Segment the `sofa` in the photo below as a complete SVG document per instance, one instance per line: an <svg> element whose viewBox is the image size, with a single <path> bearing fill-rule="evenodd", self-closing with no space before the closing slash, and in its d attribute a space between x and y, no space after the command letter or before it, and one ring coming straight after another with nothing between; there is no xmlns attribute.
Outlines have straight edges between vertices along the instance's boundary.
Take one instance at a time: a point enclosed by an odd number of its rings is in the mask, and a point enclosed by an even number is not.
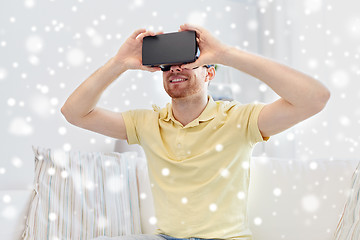
<svg viewBox="0 0 360 240"><path fill-rule="evenodd" d="M351 191L351 181L355 171L359 164L359 160L339 159L316 159L310 160L284 159L264 157L252 157L250 166L251 172L248 207L250 227L253 233L254 240L278 240L282 239L295 240L327 240L334 239L334 235L349 195ZM23 234L29 210L29 204L34 196L34 189L14 190L0 190L0 240L19 240ZM135 145L129 146L122 141L118 141L115 146L114 152L127 153L132 152L137 156L134 160L136 162L138 185L141 228L142 233L152 233L156 228L156 224L151 193L151 188L148 178L146 159L141 147Z"/></svg>

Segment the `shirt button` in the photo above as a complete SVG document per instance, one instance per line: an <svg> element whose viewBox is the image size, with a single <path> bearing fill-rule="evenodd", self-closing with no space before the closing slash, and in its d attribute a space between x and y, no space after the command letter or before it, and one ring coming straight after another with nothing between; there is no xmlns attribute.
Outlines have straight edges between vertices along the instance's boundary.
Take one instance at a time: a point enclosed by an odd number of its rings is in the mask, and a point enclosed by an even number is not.
<svg viewBox="0 0 360 240"><path fill-rule="evenodd" d="M177 146L179 148L181 148L181 143L178 143Z"/></svg>

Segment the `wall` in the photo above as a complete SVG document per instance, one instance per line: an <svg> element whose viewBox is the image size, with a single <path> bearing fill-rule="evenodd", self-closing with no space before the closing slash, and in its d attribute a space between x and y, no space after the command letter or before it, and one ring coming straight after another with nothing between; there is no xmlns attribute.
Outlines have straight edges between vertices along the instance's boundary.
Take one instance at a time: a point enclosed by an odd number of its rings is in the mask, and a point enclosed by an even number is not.
<svg viewBox="0 0 360 240"><path fill-rule="evenodd" d="M266 11L272 14L263 14L261 20L263 29L261 53L266 56L274 58L310 75L325 84L331 90L331 97L326 107L322 112L286 131L273 137L271 141L265 147L265 153L270 156L285 157L290 157L305 161L320 159L334 160L339 159L358 159L359 151L358 145L360 128L359 122L360 109L358 104L360 95L359 88L359 59L360 47L359 43L360 33L360 17L358 11L360 3L356 1L348 1L344 2L336 1L294 1L290 2L280 0L267 4ZM264 91L266 102L278 98L272 91ZM270 38L274 40L274 44L269 43Z"/></svg>
<svg viewBox="0 0 360 240"><path fill-rule="evenodd" d="M331 0L319 2L318 6L308 7L308 13L299 3L292 5L289 13L293 19L301 19L294 26L294 39L292 49L294 49L292 56L294 64L326 83L332 94L331 98L325 110L313 119L298 126L296 137L296 154L303 159L315 159L319 158L338 159L359 159L359 150L358 146L360 127L359 122L360 108L358 104L360 95L359 77L360 73L359 59L360 47L360 18L359 13L360 1L349 1L343 2ZM299 10L301 6L303 11Z"/></svg>

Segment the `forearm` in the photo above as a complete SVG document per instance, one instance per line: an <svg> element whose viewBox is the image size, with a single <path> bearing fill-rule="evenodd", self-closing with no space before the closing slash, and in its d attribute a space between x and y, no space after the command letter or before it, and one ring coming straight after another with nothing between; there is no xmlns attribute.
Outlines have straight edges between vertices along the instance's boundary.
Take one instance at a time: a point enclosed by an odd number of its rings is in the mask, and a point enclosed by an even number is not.
<svg viewBox="0 0 360 240"><path fill-rule="evenodd" d="M111 58L110 60L96 71L79 86L69 97L63 106L61 111L66 118L70 120L78 119L86 115L94 109L102 94L105 89L126 70L120 63L115 62L114 58Z"/></svg>
<svg viewBox="0 0 360 240"><path fill-rule="evenodd" d="M318 81L307 75L284 65L263 57L240 50L233 48L228 48L225 54L223 55L222 64L233 67L258 79L265 83L277 93L281 97L291 104L297 107L307 107L311 106L318 107L316 106L322 107L326 103L329 96L329 92L327 88Z"/></svg>

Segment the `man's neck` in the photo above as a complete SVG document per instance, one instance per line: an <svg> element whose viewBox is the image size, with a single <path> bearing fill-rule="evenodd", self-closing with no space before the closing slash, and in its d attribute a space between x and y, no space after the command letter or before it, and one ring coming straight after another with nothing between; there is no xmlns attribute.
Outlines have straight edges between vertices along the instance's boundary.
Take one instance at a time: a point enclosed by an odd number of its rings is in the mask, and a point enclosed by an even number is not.
<svg viewBox="0 0 360 240"><path fill-rule="evenodd" d="M191 96L184 98L180 98L172 99L172 111L173 115L177 121L179 121L184 126L191 122L198 117L199 117L205 108L208 102L208 98L206 94L202 94L204 95L196 96Z"/></svg>

